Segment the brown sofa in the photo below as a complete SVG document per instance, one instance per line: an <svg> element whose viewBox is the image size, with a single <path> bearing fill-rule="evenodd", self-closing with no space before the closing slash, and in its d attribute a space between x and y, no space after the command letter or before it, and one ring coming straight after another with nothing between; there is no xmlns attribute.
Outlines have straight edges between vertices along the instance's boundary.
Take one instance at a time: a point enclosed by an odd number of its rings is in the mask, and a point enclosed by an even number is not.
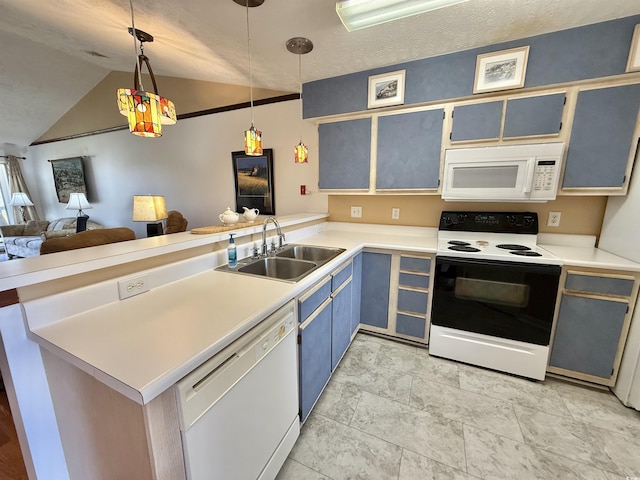
<svg viewBox="0 0 640 480"><path fill-rule="evenodd" d="M83 231L69 236L48 239L43 242L40 248L40 254L46 254L106 244L131 240L135 240L135 233L131 229L123 227L107 228Z"/></svg>

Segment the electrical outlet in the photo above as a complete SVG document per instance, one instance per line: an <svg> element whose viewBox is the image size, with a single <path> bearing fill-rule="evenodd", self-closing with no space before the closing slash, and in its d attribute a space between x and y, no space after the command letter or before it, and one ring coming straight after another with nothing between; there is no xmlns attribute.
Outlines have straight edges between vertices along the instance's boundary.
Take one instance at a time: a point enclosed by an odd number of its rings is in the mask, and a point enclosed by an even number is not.
<svg viewBox="0 0 640 480"><path fill-rule="evenodd" d="M392 208L392 219L397 220L400 218L400 209L398 208Z"/></svg>
<svg viewBox="0 0 640 480"><path fill-rule="evenodd" d="M362 216L362 207L358 206L352 206L351 209L351 217L356 218L361 218Z"/></svg>
<svg viewBox="0 0 640 480"><path fill-rule="evenodd" d="M562 212L549 212L547 226L557 227L560 225L561 213Z"/></svg>
<svg viewBox="0 0 640 480"><path fill-rule="evenodd" d="M121 301L122 300L145 292L149 291L148 280L146 275L141 275L141 276L119 281L118 284L119 297Z"/></svg>

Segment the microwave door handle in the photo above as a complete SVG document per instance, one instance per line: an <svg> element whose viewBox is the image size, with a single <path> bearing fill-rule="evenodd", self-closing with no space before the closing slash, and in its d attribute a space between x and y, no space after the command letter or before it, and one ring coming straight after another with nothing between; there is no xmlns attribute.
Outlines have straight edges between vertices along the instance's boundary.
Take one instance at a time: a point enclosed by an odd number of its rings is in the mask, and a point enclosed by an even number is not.
<svg viewBox="0 0 640 480"><path fill-rule="evenodd" d="M531 159L527 160L526 164L527 166L526 177L524 186L523 193L530 193L532 189L532 184L535 168L534 169L535 159Z"/></svg>

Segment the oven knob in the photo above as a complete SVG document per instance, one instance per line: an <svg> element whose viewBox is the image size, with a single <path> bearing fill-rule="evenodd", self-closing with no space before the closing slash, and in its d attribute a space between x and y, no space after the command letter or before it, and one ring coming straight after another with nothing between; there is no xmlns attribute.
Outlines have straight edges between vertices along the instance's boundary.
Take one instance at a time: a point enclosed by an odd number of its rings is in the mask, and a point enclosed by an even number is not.
<svg viewBox="0 0 640 480"><path fill-rule="evenodd" d="M513 215L507 215L506 218L508 223L513 225L514 224L516 223L516 217Z"/></svg>
<svg viewBox="0 0 640 480"><path fill-rule="evenodd" d="M442 221L447 225L451 225L453 222L450 216L443 216Z"/></svg>
<svg viewBox="0 0 640 480"><path fill-rule="evenodd" d="M525 217L523 221L525 226L529 226L533 225L533 218L529 217Z"/></svg>

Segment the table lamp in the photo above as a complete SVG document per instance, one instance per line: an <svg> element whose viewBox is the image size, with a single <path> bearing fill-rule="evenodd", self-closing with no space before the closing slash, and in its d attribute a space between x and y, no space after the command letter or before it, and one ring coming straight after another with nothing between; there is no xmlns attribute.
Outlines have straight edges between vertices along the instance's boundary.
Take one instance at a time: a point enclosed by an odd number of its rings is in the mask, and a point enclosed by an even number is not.
<svg viewBox="0 0 640 480"><path fill-rule="evenodd" d="M147 237L157 236L163 234L163 228L162 221L168 217L164 196L142 195L134 195L133 210L133 221L153 222L147 224Z"/></svg>
<svg viewBox="0 0 640 480"><path fill-rule="evenodd" d="M89 216L83 213L82 209L88 209L92 208L86 197L84 193L70 193L68 205L64 208L71 210L78 210L76 223L77 223L76 229L76 233L81 232L86 230L86 226Z"/></svg>
<svg viewBox="0 0 640 480"><path fill-rule="evenodd" d="M22 218L22 222L25 223L27 222L24 211L24 207L35 206L30 200L26 194L22 192L17 192L12 194L12 197L9 203L9 206L14 207L20 207L20 211Z"/></svg>

